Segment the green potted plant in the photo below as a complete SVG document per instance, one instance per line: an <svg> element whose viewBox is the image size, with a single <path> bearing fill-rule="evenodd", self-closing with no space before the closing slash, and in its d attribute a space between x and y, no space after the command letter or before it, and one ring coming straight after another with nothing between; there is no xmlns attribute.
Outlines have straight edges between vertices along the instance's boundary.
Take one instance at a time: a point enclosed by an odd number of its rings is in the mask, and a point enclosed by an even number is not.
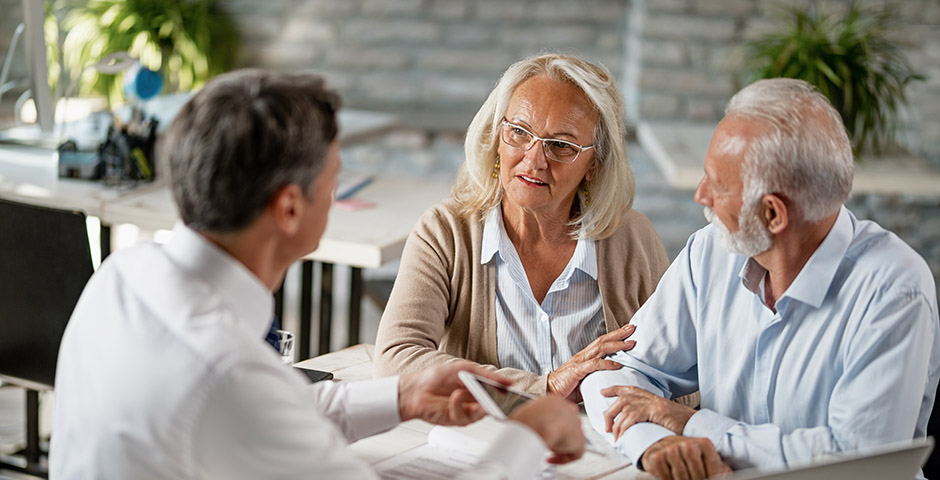
<svg viewBox="0 0 940 480"><path fill-rule="evenodd" d="M891 38L895 20L887 8L864 7L854 2L842 16L828 12L812 3L806 8L781 6L779 21L782 29L765 34L745 45L749 53L749 80L778 77L800 78L816 86L840 112L856 152L868 151L878 152L893 143L897 122L897 107L907 102L905 90L908 83L924 78L914 72L899 43Z"/></svg>
<svg viewBox="0 0 940 480"><path fill-rule="evenodd" d="M120 76L102 74L89 67L110 53L125 52L138 59L141 65L152 70L161 72L164 77L167 91L187 91L200 86L213 76L231 69L236 59L238 44L238 34L230 17L211 0L91 0L86 3L71 7L62 22L66 34L62 46L62 60L75 81L80 82L79 90L82 95L99 94L106 96L111 104L119 103L122 98Z"/></svg>

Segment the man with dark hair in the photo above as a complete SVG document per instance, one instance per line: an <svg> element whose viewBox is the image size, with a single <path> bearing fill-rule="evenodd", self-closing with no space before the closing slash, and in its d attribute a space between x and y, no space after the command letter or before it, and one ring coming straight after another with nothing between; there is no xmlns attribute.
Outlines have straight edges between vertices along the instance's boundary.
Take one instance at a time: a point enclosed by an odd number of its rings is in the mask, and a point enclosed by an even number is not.
<svg viewBox="0 0 940 480"><path fill-rule="evenodd" d="M807 463L818 457L925 437L940 373L940 327L934 281L925 261L896 236L870 221L858 220L843 204L851 191L854 169L852 150L840 116L824 96L805 81L781 78L757 81L733 96L714 134L705 161L705 174L694 196L712 224L693 234L663 277L654 294L634 316L636 349L612 356L625 368L593 373L583 381L581 391L594 428L611 433L617 447L659 478L705 478L728 468L787 468ZM701 408L697 411L666 399L701 391Z"/></svg>
<svg viewBox="0 0 940 480"><path fill-rule="evenodd" d="M316 247L324 230L340 163L335 114L339 101L316 76L243 71L217 77L183 107L169 129L162 149L182 221L168 245L145 244L112 254L90 280L69 322L60 350L56 382L57 399L50 463L53 478L142 479L221 478L374 478L374 472L344 448L348 442L389 429L401 421L417 418L439 424L467 424L483 415L456 377L459 370L468 370L506 384L505 380L477 366L456 362L417 374L357 383L322 382L309 386L263 341L272 317L272 291L279 286L289 265ZM480 466L507 477L532 476L539 468L547 445L558 462L580 457L584 441L575 407L562 399L544 397L518 410L512 423Z"/></svg>

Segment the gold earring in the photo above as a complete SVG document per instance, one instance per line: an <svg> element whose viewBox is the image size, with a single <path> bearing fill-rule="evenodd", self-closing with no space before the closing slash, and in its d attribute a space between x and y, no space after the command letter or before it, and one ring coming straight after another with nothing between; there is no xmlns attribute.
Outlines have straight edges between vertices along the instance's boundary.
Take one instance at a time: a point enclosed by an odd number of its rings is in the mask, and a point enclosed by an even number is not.
<svg viewBox="0 0 940 480"><path fill-rule="evenodd" d="M586 206L590 205L590 193L588 189L584 188L582 192L583 202L584 205Z"/></svg>
<svg viewBox="0 0 940 480"><path fill-rule="evenodd" d="M494 169L492 173L491 174L492 178L498 178L499 176L500 162L500 158L497 154L496 159L496 160L494 164Z"/></svg>

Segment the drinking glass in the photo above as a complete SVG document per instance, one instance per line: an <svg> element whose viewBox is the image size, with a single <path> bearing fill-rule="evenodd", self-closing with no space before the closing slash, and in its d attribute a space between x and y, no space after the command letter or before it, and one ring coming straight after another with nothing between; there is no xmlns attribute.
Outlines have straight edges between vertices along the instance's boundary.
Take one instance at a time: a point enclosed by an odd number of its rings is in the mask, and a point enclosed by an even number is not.
<svg viewBox="0 0 940 480"><path fill-rule="evenodd" d="M292 364L294 360L294 335L290 332L286 330L277 330L276 332L278 336L278 348L283 362L288 365Z"/></svg>

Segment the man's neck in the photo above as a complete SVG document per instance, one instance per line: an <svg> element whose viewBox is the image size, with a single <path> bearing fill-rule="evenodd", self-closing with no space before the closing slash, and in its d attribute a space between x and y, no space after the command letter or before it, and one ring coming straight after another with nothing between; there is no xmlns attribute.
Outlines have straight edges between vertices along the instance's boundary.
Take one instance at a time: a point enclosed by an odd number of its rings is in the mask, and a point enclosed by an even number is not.
<svg viewBox="0 0 940 480"><path fill-rule="evenodd" d="M839 215L838 211L832 215L820 221L812 223L806 222L794 223L782 233L775 237L773 246L767 251L753 258L768 271L764 286L765 290L765 302L769 308L775 311L775 303L794 281L806 263L829 233Z"/></svg>
<svg viewBox="0 0 940 480"><path fill-rule="evenodd" d="M279 287L289 266L293 262L282 258L279 254L282 250L276 237L269 234L262 228L249 227L237 232L220 234L214 233L198 232L204 237L227 253L242 264L273 292Z"/></svg>

